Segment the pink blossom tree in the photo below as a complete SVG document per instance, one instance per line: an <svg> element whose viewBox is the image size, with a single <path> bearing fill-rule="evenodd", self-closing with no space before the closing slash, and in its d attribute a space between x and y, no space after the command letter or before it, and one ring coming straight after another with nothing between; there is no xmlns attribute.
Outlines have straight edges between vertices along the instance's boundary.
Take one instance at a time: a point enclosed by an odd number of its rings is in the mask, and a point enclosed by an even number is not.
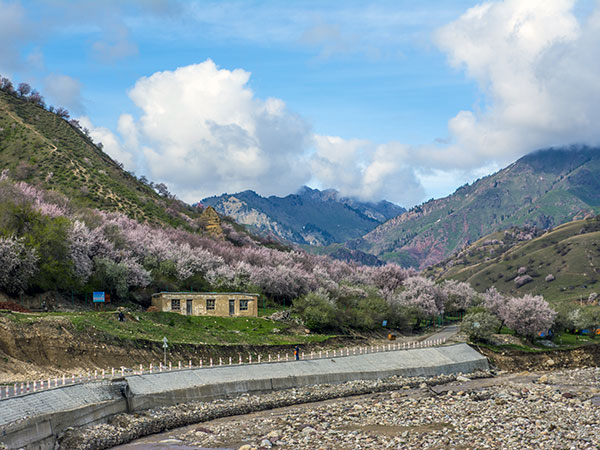
<svg viewBox="0 0 600 450"><path fill-rule="evenodd" d="M370 278L367 283L373 285L381 289L389 289L393 291L402 286L403 281L412 276L417 274L412 270L403 268L395 264L388 264L381 266L372 268L366 272L370 272ZM364 267L360 270L363 271Z"/></svg>
<svg viewBox="0 0 600 450"><path fill-rule="evenodd" d="M23 83L19 83L17 90L19 96L24 97L25 97L31 93L31 87L28 83L22 82Z"/></svg>
<svg viewBox="0 0 600 450"><path fill-rule="evenodd" d="M506 314L506 308L508 300L505 296L500 293L493 285L482 295L484 309L485 308L493 314L494 314L503 321Z"/></svg>
<svg viewBox="0 0 600 450"><path fill-rule="evenodd" d="M507 326L515 330L515 332L523 336L534 337L540 332L549 330L552 326L557 313L549 305L541 296L534 296L527 294L520 298L513 298L509 299L503 312L504 316L504 321Z"/></svg>
<svg viewBox="0 0 600 450"><path fill-rule="evenodd" d="M12 236L5 238L0 238L0 289L10 294L19 294L25 291L29 285L30 281L37 272L38 257L35 249L26 247L24 243L24 239Z"/></svg>
<svg viewBox="0 0 600 450"><path fill-rule="evenodd" d="M445 294L445 310L449 312L463 312L473 305L476 297L476 291L467 283L454 280L446 280L440 285Z"/></svg>
<svg viewBox="0 0 600 450"><path fill-rule="evenodd" d="M443 313L446 296L442 288L432 281L422 276L416 276L405 279L404 283L404 290L396 297L398 304L411 308L415 311L419 327L420 320L427 318L433 318Z"/></svg>

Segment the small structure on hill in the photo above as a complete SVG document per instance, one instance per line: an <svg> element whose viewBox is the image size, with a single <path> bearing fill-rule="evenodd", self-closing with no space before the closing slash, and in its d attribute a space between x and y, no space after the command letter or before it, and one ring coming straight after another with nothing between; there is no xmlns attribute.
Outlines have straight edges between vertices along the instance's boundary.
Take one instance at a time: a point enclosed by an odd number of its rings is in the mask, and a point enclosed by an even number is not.
<svg viewBox="0 0 600 450"><path fill-rule="evenodd" d="M233 292L160 292L152 295L152 306L156 307L159 311L170 312L175 312L183 315L206 316L231 316L254 317L258 317L258 294Z"/></svg>
<svg viewBox="0 0 600 450"><path fill-rule="evenodd" d="M224 239L224 235L220 216L212 206L208 206L203 212L200 217L201 221L204 223L204 227L208 234L219 239Z"/></svg>

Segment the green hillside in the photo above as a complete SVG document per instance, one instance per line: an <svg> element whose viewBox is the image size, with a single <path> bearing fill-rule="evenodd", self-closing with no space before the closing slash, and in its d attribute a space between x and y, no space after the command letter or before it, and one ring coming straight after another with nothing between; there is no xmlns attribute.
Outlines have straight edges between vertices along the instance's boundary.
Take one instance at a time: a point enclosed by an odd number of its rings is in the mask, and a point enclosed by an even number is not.
<svg viewBox="0 0 600 450"><path fill-rule="evenodd" d="M73 204L109 211L120 211L137 220L176 225L182 225L188 222L184 216L193 217L199 213L193 208L168 196L161 196L149 185L141 182L134 176L123 170L121 166L95 145L85 133L65 120L35 104L0 91L0 170L8 169L12 178L32 183L46 190L56 190L67 196Z"/></svg>
<svg viewBox="0 0 600 450"><path fill-rule="evenodd" d="M465 245L476 241L487 234L513 226L532 225L545 229L576 219L600 213L600 150L596 148L582 147L541 150L525 156L501 171L459 188L455 193L445 198L428 201L381 225L369 233L362 239L349 243L351 247L371 253L384 260L407 263L423 268L440 262Z"/></svg>
<svg viewBox="0 0 600 450"><path fill-rule="evenodd" d="M547 300L587 299L592 292L600 292L600 216L566 223L536 237L535 230L514 228L488 235L462 250L456 255L429 269L427 273L437 278L467 281L477 290L482 292L493 285L500 291L512 295L530 293L543 295ZM532 279L518 288L515 280L518 275L519 269Z"/></svg>

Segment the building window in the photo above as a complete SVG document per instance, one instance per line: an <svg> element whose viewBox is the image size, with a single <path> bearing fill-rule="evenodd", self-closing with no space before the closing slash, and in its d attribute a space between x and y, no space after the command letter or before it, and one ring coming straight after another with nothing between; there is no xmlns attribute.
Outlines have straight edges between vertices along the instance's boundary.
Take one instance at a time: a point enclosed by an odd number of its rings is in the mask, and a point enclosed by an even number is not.
<svg viewBox="0 0 600 450"><path fill-rule="evenodd" d="M248 300L240 300L239 309L241 311L247 311L248 309Z"/></svg>
<svg viewBox="0 0 600 450"><path fill-rule="evenodd" d="M207 299L206 304L206 310L215 310L215 299Z"/></svg>
<svg viewBox="0 0 600 450"><path fill-rule="evenodd" d="M174 311L179 311L180 309L180 299L172 299L171 302L171 310Z"/></svg>

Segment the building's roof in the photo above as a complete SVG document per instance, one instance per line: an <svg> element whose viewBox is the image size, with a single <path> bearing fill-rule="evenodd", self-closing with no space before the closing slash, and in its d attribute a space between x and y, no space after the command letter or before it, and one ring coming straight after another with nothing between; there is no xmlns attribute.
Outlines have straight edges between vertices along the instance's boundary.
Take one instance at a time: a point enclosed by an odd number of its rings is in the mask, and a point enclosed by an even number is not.
<svg viewBox="0 0 600 450"><path fill-rule="evenodd" d="M209 295L240 295L253 296L260 297L260 295L255 293L237 292L209 292L187 291L162 291L151 295L154 296L165 294L186 294Z"/></svg>

